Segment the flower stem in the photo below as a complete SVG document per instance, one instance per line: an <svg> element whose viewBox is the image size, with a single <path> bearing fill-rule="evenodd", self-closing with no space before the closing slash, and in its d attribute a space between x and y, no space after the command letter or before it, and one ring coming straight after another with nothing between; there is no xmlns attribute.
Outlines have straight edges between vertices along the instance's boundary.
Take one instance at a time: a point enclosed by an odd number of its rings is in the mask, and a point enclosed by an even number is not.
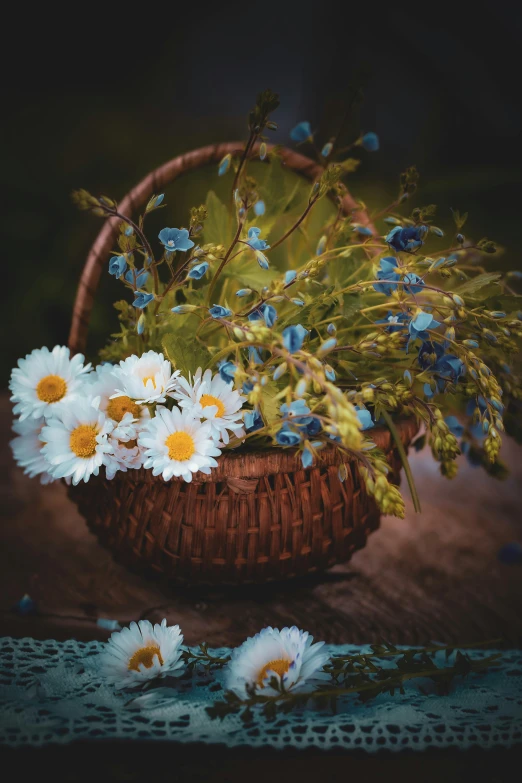
<svg viewBox="0 0 522 783"><path fill-rule="evenodd" d="M412 472L403 444L391 417L387 411L383 409L382 411L382 415L387 425L394 440L406 475L415 510L417 513L421 513L421 507Z"/></svg>

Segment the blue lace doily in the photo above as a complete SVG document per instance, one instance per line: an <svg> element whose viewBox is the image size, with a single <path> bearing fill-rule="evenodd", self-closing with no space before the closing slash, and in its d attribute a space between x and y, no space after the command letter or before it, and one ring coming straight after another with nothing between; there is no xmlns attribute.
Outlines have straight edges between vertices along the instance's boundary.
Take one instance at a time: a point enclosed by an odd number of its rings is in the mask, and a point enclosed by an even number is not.
<svg viewBox="0 0 522 783"><path fill-rule="evenodd" d="M284 715L271 722L260 716L246 726L236 714L222 720L210 718L205 709L211 702L222 698L222 672L195 672L191 680L181 680L173 687L159 687L139 695L113 691L98 675L96 657L102 649L102 643L4 638L0 642L0 741L11 746L42 745L92 739L166 740L180 742L221 743L231 747L241 745L283 747L361 748L369 752L434 747L509 747L522 742L522 651L504 651L501 660L483 674L474 674L460 682L447 697L425 691L431 687L428 681L422 693L414 683L406 684L404 695L383 695L364 705L346 698L337 714L309 709ZM369 652L369 648L344 645L328 647L332 655ZM492 651L475 650L466 652L475 660L490 655ZM225 648L215 651L222 655L230 652Z"/></svg>

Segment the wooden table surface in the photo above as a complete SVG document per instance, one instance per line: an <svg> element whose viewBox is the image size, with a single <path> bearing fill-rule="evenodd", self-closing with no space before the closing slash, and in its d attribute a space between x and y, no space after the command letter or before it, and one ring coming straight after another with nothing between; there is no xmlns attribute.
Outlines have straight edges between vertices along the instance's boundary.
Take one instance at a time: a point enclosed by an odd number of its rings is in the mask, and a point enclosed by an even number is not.
<svg viewBox="0 0 522 783"><path fill-rule="evenodd" d="M331 643L371 643L386 639L394 643L413 644L432 640L456 644L502 637L515 647L522 644L522 566L501 564L496 554L502 545L522 538L522 517L519 509L522 448L507 442L503 455L514 467L507 482L496 482L462 460L458 478L450 483L441 477L427 450L410 458L422 504L422 514L417 516L408 500L406 520L387 518L351 562L306 580L235 588L178 588L125 571L98 543L59 484L46 487L26 478L13 462L4 437L0 456L5 518L0 535L0 571L3 580L0 595L1 635L105 640L110 633L96 626L98 616L125 622L141 618L179 623L189 645L205 640L212 646L237 644L266 625L294 624ZM0 756L5 765L16 765L19 781L33 779L35 771L61 769L57 779L74 781L101 780L143 781L157 765L158 772L175 763L176 780L242 781L318 780L345 781L348 773L368 782L386 779L437 781L511 781L513 769L522 763L522 747L506 751L427 751L417 754L367 756L363 754L325 751L229 749L217 746L150 744L129 745L107 742L18 751L4 750ZM20 617L11 609L26 592L37 604L39 614ZM6 395L0 398L0 421L7 436L10 425L10 410Z"/></svg>

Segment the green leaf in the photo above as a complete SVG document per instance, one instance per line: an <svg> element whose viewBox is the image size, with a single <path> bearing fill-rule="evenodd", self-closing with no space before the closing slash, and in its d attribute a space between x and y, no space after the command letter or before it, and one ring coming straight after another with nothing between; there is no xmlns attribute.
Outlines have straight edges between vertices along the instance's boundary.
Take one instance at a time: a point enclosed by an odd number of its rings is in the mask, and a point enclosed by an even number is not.
<svg viewBox="0 0 522 783"><path fill-rule="evenodd" d="M198 367L205 368L209 358L208 351L197 340L174 333L170 333L163 338L162 345L164 352L175 368L180 370L182 375L188 378L190 374L194 374Z"/></svg>
<svg viewBox="0 0 522 783"><path fill-rule="evenodd" d="M206 203L207 216L204 226L204 237L206 243L223 244L226 248L232 240L231 223L227 207L223 204L213 190L208 192Z"/></svg>
<svg viewBox="0 0 522 783"><path fill-rule="evenodd" d="M266 270L262 270L254 257L247 259L247 253L253 255L251 251L246 251L240 256L225 267L222 273L223 276L233 278L238 284L238 288L245 287L257 290L261 290L264 286L268 286L275 279L281 274L273 266Z"/></svg>
<svg viewBox="0 0 522 783"><path fill-rule="evenodd" d="M497 282L501 277L501 273L483 273L469 280L459 287L455 292L466 297L475 294L483 288L491 284L497 284Z"/></svg>
<svg viewBox="0 0 522 783"><path fill-rule="evenodd" d="M351 318L360 311L362 304L361 295L357 293L352 294L342 295L342 310L342 314L347 318ZM341 296L338 298L341 299Z"/></svg>
<svg viewBox="0 0 522 783"><path fill-rule="evenodd" d="M279 416L280 401L276 400L275 398L280 389L278 388L277 384L270 380L263 388L263 392L261 408L264 419L269 426L275 422Z"/></svg>

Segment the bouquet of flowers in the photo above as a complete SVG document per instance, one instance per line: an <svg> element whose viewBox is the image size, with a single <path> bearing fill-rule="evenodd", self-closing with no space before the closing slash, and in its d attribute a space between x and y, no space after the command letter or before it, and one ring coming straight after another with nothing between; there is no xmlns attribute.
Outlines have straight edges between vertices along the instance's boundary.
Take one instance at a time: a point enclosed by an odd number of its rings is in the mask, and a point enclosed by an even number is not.
<svg viewBox="0 0 522 783"><path fill-rule="evenodd" d="M114 199L80 190L72 194L78 206L103 219L119 220L119 235L107 271L121 282L128 296L116 303L120 326L93 369L65 347L32 351L13 371L10 385L16 418L13 452L28 474L49 481L63 478L76 485L105 469L106 476L143 467L167 481L177 477L187 482L216 468L218 456L228 450L297 449L304 469L321 460L321 451L335 449L356 462L367 489L383 512L403 516L404 504L399 489L388 480L389 465L370 436L375 425L389 428L400 452L415 503L419 502L395 424L397 417L415 417L426 429L417 444L428 442L444 476L454 477L459 452L496 473L502 434L520 398L520 381L513 367L522 330L519 297L512 287L522 275L486 270L484 261L498 250L490 239L473 240L462 233L468 214L453 210L454 231L448 236L435 224L436 206L411 206L419 178L414 166L401 174L399 191L393 203L371 215L362 202L346 213L344 181L361 161L352 155L379 149L376 133L362 133L346 148L336 136L318 141L308 121L297 124L290 139L321 164L323 173L310 185L285 171L280 147L268 144L268 135L278 128L271 116L280 102L269 90L260 94L248 120L249 136L241 152L224 156L216 172L223 199L210 189L203 204L191 208L185 228L164 227L155 241L146 235L148 215L168 208L163 193L152 196L139 218L121 214ZM341 459L340 480L347 474Z"/></svg>

